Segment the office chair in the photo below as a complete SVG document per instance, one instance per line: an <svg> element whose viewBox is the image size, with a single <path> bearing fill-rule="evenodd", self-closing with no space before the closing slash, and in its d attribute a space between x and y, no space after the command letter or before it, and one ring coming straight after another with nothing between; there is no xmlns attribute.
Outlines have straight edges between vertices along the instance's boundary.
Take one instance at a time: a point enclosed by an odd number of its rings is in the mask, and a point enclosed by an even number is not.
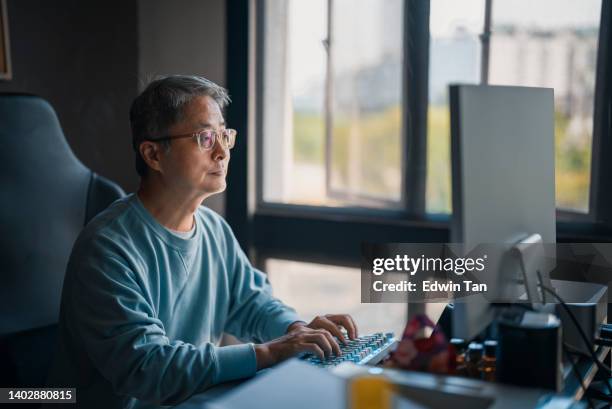
<svg viewBox="0 0 612 409"><path fill-rule="evenodd" d="M44 386L54 351L62 285L67 263L74 241L81 230L90 219L124 194L119 186L91 171L76 158L67 143L55 112L49 103L37 96L21 94L0 94L0 255L0 387L37 387Z"/></svg>

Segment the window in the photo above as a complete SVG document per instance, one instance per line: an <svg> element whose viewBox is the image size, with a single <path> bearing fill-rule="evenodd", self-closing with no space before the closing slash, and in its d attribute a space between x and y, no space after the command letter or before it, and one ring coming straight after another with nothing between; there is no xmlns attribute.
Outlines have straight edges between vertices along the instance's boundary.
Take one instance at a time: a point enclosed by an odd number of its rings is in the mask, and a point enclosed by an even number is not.
<svg viewBox="0 0 612 409"><path fill-rule="evenodd" d="M264 4L263 75L261 125L262 144L263 202L328 206L402 207L402 179L403 125L402 120L403 4L401 0L380 1L376 0L266 0Z"/></svg>
<svg viewBox="0 0 612 409"><path fill-rule="evenodd" d="M589 209L589 197L596 63L601 5L601 0L568 1L542 0L536 2L524 0L494 0L490 56L489 79L490 84L531 86L554 88L555 103L556 197L558 207L587 213ZM520 10L530 9L528 19Z"/></svg>
<svg viewBox="0 0 612 409"><path fill-rule="evenodd" d="M556 196L558 208L585 213L589 213L589 199L595 79L601 0L572 1L542 0L535 2L527 0L493 0L492 5L492 20L489 61L487 68L489 85L517 85L555 88ZM434 213L451 211L450 200L449 123L447 87L451 82L479 83L482 49L479 37L484 30L485 0L475 0L458 3L450 0L432 0L430 19L430 61L428 138L427 211Z"/></svg>

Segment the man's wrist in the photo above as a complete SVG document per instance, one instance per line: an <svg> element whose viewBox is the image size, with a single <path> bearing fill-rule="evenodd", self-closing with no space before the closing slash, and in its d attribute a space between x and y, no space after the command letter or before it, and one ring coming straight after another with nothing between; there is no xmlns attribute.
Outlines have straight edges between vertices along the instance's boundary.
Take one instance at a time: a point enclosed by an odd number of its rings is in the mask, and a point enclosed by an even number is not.
<svg viewBox="0 0 612 409"><path fill-rule="evenodd" d="M307 326L307 323L303 321L296 321L291 324L288 327L286 332L287 334L293 331L298 328L303 326Z"/></svg>
<svg viewBox="0 0 612 409"><path fill-rule="evenodd" d="M268 346L265 344L255 344L254 347L256 358L257 366L257 370L263 369L273 365L273 361Z"/></svg>

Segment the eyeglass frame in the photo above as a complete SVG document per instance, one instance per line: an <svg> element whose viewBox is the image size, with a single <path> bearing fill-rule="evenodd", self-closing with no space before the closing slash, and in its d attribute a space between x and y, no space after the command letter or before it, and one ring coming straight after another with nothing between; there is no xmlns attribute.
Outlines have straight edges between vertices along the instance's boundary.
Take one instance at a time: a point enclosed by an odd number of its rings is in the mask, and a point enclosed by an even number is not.
<svg viewBox="0 0 612 409"><path fill-rule="evenodd" d="M156 142L171 141L171 140L187 138L191 137L195 139L198 144L199 149L203 151L208 151L212 150L215 146L218 141L220 143L230 151L235 145L235 139L237 135L237 130L230 128L225 128L224 131L229 131L233 133L234 142L230 148L230 146L226 146L220 138L222 133L217 130L205 129L200 130L192 133L175 135L170 135L160 138L146 138L143 140L151 142ZM216 136L214 142L210 148L203 148L197 141L197 136L208 131L214 132Z"/></svg>

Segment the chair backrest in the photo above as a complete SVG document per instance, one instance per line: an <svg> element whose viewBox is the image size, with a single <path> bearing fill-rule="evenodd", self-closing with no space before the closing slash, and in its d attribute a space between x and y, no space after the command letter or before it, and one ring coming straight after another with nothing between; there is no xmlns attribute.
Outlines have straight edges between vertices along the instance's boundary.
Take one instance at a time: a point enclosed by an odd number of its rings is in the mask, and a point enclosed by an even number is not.
<svg viewBox="0 0 612 409"><path fill-rule="evenodd" d="M67 263L74 241L87 221L125 193L118 185L92 172L79 161L70 149L53 108L43 99L32 95L14 94L0 94L0 247L0 338L5 348L11 337L19 339L20 334L34 334L42 328L55 325L58 320L62 285ZM43 330L49 338L49 331Z"/></svg>

